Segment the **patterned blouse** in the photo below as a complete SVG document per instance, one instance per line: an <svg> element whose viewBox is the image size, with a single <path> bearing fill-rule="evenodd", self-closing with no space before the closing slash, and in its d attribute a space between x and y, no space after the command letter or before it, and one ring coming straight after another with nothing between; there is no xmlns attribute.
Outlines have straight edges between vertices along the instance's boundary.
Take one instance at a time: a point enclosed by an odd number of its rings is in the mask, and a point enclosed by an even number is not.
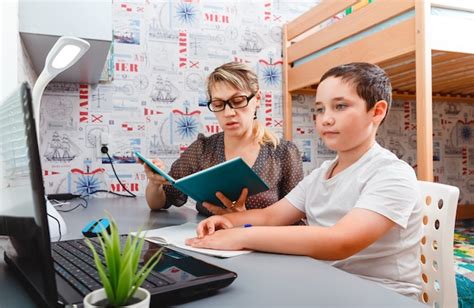
<svg viewBox="0 0 474 308"><path fill-rule="evenodd" d="M270 144L265 144L261 146L259 153L252 169L256 173L265 181L269 187L267 191L248 197L246 203L246 209L263 208L273 204L284 197L302 180L303 176L302 161L300 153L295 144L289 141L281 140L280 144L275 148ZM169 174L176 179L181 178L225 161L224 140L224 134L222 132L207 137L199 133L197 140L190 145L172 165ZM170 185L163 185L166 196L166 203L164 208L168 208L173 205L178 206L184 205L187 201L188 196L182 193ZM207 216L213 215L197 201L196 209L201 213Z"/></svg>

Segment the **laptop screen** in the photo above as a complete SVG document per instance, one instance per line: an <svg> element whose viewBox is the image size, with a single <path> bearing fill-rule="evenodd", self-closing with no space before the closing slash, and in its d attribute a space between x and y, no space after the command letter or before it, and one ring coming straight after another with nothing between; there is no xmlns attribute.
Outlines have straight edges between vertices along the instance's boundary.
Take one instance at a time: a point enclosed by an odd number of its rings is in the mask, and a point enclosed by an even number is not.
<svg viewBox="0 0 474 308"><path fill-rule="evenodd" d="M84 295L95 288L91 283L82 281L75 270L67 271L77 265L75 260L63 257L53 263L51 247L57 256L59 252L68 254L70 249L78 250L77 246L81 240L65 241L51 244L50 239L40 158L33 116L30 91L26 83L0 104L0 233L8 236L9 240L5 248L5 261L26 283L41 306L56 307L58 302L71 303L81 303ZM235 273L215 266L176 251L165 249L164 254L159 264L155 267L149 282L146 287L152 294L151 302L162 303L202 294L227 286L237 277ZM150 252L161 247L148 243L143 248L142 257L146 258ZM86 255L81 255L81 264L87 268ZM153 278L160 277L169 282L164 285ZM60 266L63 270L55 273L53 265ZM74 277L72 284L67 278ZM95 279L93 274L86 274ZM93 265L93 259L89 264Z"/></svg>
<svg viewBox="0 0 474 308"><path fill-rule="evenodd" d="M27 282L42 302L49 306L55 306L57 299L56 285L52 265L50 247L49 232L47 227L46 206L40 159L33 115L30 90L27 84L23 83L15 92L0 103L0 234L7 235L9 240L4 249L8 257L7 262L14 262L16 266L12 267L21 272L21 277L27 277Z"/></svg>

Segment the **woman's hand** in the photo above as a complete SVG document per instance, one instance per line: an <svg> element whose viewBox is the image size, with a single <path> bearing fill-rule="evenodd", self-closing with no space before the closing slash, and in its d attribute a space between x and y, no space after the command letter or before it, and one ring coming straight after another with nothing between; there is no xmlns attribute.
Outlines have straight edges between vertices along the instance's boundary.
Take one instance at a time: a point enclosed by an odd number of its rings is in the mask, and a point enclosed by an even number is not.
<svg viewBox="0 0 474 308"><path fill-rule="evenodd" d="M160 186L166 184L170 184L166 179L157 173L150 167L138 158L137 157L137 162L141 163L144 167L144 170L147 177L149 181L149 184ZM153 159L152 162L155 165L159 168L163 170L165 169L165 165L164 164L161 160L157 159Z"/></svg>
<svg viewBox="0 0 474 308"><path fill-rule="evenodd" d="M241 193L237 201L233 202L220 192L216 192L216 197L224 204L225 208L218 206L212 204L208 202L203 202L203 206L214 215L221 215L229 213L246 211L245 203L248 195L248 189L244 188Z"/></svg>
<svg viewBox="0 0 474 308"><path fill-rule="evenodd" d="M214 232L218 230L223 229L233 228L233 224L226 218L222 216L216 216L218 215L207 218L199 223L196 230L197 236L198 238L202 238L207 235L211 235L215 233Z"/></svg>
<svg viewBox="0 0 474 308"><path fill-rule="evenodd" d="M240 250L245 248L244 244L245 234L247 228L233 228L231 229L219 230L210 235L200 238L198 237L186 240L185 243L186 245L198 248L218 249L227 250Z"/></svg>

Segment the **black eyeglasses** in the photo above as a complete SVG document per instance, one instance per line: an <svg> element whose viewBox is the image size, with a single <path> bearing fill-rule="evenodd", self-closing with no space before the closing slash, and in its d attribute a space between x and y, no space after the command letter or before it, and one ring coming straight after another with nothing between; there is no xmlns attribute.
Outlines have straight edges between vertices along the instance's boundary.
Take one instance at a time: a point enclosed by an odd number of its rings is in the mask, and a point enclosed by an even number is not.
<svg viewBox="0 0 474 308"><path fill-rule="evenodd" d="M252 94L248 96L242 95L233 97L227 100L219 100L219 99L208 101L207 105L210 111L215 112L219 112L224 110L227 104L230 108L235 109L239 109L247 107L250 101L255 95L256 94Z"/></svg>

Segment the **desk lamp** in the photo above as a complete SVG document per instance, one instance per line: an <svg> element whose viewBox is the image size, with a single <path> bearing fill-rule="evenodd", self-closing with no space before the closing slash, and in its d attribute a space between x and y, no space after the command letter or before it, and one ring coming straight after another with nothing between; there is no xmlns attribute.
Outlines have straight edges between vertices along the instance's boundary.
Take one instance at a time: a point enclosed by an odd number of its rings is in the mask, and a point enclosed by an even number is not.
<svg viewBox="0 0 474 308"><path fill-rule="evenodd" d="M90 44L86 41L75 37L61 36L56 42L46 57L45 65L34 86L32 91L32 95L34 110L34 114L36 121L36 127L38 135L38 144L39 142L39 122L41 99L44 91L49 82L55 78L59 74L67 69L77 62L85 53L90 48Z"/></svg>
<svg viewBox="0 0 474 308"><path fill-rule="evenodd" d="M45 65L34 86L32 91L33 111L36 123L36 129L38 141L38 145L40 145L40 132L39 128L40 118L40 111L41 99L44 91L49 82L55 78L59 74L67 69L77 62L85 53L90 47L90 45L87 41L74 37L63 36L58 39L46 57ZM51 239L67 233L66 225L63 219L51 203L46 199L49 226Z"/></svg>

